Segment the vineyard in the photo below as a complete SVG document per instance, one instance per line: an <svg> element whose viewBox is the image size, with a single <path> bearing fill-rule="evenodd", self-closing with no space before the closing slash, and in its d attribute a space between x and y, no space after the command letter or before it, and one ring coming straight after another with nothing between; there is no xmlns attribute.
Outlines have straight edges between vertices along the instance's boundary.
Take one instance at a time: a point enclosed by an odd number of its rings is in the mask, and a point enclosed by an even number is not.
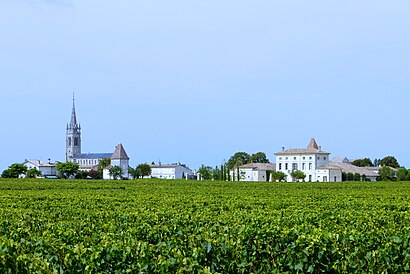
<svg viewBox="0 0 410 274"><path fill-rule="evenodd" d="M0 180L0 273L278 273L318 273L322 272L349 273L353 272L394 273L410 272L410 182L344 183L272 183L138 180L120 181L71 181L39 180Z"/></svg>

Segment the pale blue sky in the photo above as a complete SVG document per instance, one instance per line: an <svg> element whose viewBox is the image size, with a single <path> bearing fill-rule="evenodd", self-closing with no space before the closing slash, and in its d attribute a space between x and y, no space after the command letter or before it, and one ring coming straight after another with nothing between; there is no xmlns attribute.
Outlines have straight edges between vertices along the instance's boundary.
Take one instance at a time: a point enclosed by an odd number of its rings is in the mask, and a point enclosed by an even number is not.
<svg viewBox="0 0 410 274"><path fill-rule="evenodd" d="M126 0L114 1L98 0L0 0L0 83L1 101L0 116L2 128L0 170L15 162L21 162L28 158L65 160L65 127L70 118L72 91L76 93L78 119L82 126L83 152L112 152L115 145L122 142L131 159L131 166L160 159L163 163L184 162L195 170L202 164L216 166L238 151L254 152L264 151L272 161L281 147L305 147L312 136L333 157L360 157L381 158L388 155L395 155L401 164L410 167L409 123L410 83L410 1L278 1L268 0L148 1Z"/></svg>

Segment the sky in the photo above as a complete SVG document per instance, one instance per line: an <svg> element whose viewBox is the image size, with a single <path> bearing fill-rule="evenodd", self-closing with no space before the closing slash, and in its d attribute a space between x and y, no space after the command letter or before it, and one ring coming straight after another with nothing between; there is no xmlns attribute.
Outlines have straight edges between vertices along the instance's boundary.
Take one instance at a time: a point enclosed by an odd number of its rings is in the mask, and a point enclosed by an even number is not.
<svg viewBox="0 0 410 274"><path fill-rule="evenodd" d="M70 119L73 92L75 92L77 117L82 127L82 152L113 152L116 144L122 143L131 159L131 167L143 162L184 163L196 170L201 164L216 166L229 159L235 152L244 151L250 154L261 151L274 163L274 154L284 147L306 147L312 136L333 157L364 158L381 158L391 155L396 157L401 165L410 168L410 92L410 1L346 0L342 1L208 0L143 1L135 0L0 0L0 119L1 127L0 156L0 172L13 163L20 163L27 159L65 161L65 142L66 126Z"/></svg>

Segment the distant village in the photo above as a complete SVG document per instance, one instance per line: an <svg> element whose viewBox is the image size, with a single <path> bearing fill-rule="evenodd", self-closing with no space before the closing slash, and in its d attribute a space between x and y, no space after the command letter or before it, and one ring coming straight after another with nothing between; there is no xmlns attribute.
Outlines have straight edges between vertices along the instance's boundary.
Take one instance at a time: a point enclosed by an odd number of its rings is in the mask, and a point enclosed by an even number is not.
<svg viewBox="0 0 410 274"><path fill-rule="evenodd" d="M29 177L46 178L59 178L98 179L111 180L116 179L147 178L170 179L202 180L206 179L230 181L279 181L294 182L298 181L321 182L364 181L376 181L380 179L386 180L397 176L399 166L396 159L391 156L373 162L367 158L360 159L336 158L330 159L330 152L325 152L313 137L305 148L284 148L275 153L275 163L269 163L264 153L259 152L257 157L251 157L243 152L236 153L226 164L214 168L203 166L196 171L181 163L164 164L160 163L142 164L135 168L130 167L129 158L123 145L118 143L113 152L97 153L82 153L81 127L77 120L74 95L70 121L66 128L66 156L65 163L37 160L39 159L27 159L21 164L14 164L14 167L19 166L22 171L12 171L13 165L3 172L2 177L25 177L31 173ZM400 175L403 180L410 180L410 172L406 171L404 175Z"/></svg>

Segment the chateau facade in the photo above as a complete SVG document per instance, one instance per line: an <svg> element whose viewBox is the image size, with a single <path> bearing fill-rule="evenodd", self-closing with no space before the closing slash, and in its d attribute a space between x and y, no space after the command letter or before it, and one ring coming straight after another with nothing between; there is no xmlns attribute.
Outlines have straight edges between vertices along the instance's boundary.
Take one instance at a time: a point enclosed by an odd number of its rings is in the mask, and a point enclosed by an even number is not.
<svg viewBox="0 0 410 274"><path fill-rule="evenodd" d="M340 168L330 165L329 157L330 153L323 151L321 147L317 145L316 141L312 137L307 148L288 149L282 148L282 151L275 153L276 159L276 170L284 172L287 177L286 179L289 183L296 180L290 175L294 171L303 171L306 175L305 181L334 182L338 182L342 181L342 172Z"/></svg>

